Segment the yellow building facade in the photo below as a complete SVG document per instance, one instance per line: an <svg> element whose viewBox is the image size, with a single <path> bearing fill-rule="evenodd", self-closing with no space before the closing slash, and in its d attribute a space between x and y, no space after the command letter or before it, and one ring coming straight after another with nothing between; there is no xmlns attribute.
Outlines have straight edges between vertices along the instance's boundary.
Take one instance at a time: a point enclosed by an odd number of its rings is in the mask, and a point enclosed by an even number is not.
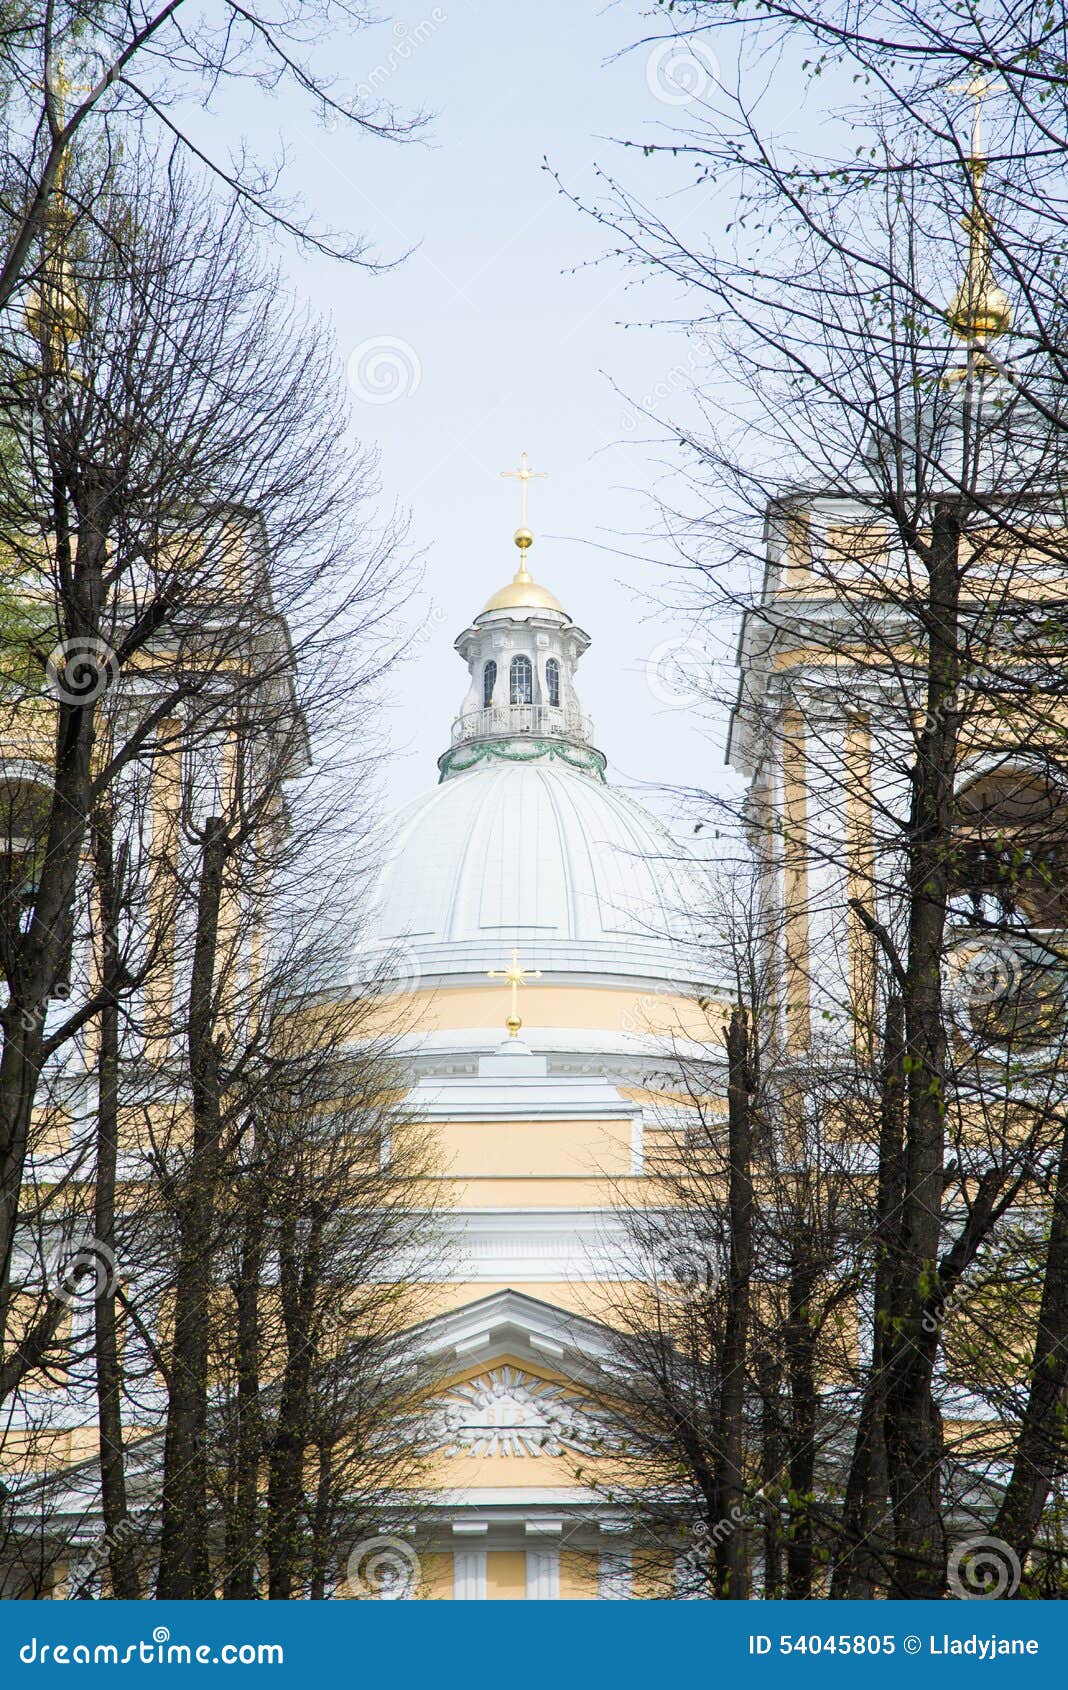
<svg viewBox="0 0 1068 1690"><path fill-rule="evenodd" d="M709 905L703 874L656 819L612 784L576 690L575 670L590 638L528 569L529 530L517 532L521 567L455 640L469 679L434 788L391 821L361 969L385 973L409 1032L401 1050L410 1075L409 1110L432 1129L438 1153L446 1277L433 1288L434 1312L410 1338L433 1380L429 1427L435 1450L430 1502L418 1554L418 1594L458 1599L618 1597L671 1590L670 1568L649 1572L631 1551L625 1510L605 1500L611 1486L582 1479L604 1457L605 1439L587 1401L603 1396L614 1349L608 1311L616 1288L631 1277L623 1207L646 1202L646 1156L652 1139L678 1128L678 1064L685 1049L708 1055L708 1018L696 999L718 995L696 938L695 917ZM364 1568L357 1545L349 1583L360 1594L373 1577L374 1544Z"/></svg>

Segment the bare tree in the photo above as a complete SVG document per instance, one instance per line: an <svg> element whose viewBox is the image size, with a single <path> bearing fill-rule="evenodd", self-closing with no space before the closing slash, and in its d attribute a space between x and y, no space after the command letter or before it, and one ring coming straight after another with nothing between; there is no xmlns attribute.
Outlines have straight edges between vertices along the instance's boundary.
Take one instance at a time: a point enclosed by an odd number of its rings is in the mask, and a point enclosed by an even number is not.
<svg viewBox="0 0 1068 1690"><path fill-rule="evenodd" d="M783 917L771 949L782 1001L784 1071L811 1061L821 1020L866 1064L869 1143L879 1148L861 1316L873 1320L852 1428L835 1593L941 1596L953 1546L999 1514L998 1464L985 1453L1006 1427L997 1417L969 1432L968 1397L947 1351L986 1321L987 1272L1018 1229L1059 1213L1064 1101L1061 866L1066 810L1062 698L1064 506L1060 275L1042 276L1065 231L1055 181L1063 87L1054 40L1033 41L1033 21L1005 14L984 34L969 10L707 6L684 7L676 27L701 46L715 25L740 69L734 91L721 79L664 146L735 197L737 222L715 248L684 238L623 188L596 210L633 263L663 269L688 290L708 361L702 428L672 427L692 456L696 484L717 488L710 515L679 528L706 616L743 612L743 679L732 726L733 757L752 780L746 815ZM1062 1456L1051 1410L1064 1382L1053 1294L1036 1300L1017 1271L1001 1290L1036 1343L1025 1400L1000 1405L1020 1439L1001 1457L1022 1458L1000 1514L1011 1553L1026 1563ZM823 130L818 158L774 134L775 75L762 106L757 67L771 40L810 46L838 104L854 72L876 97ZM989 151L957 134L954 76L981 97L969 64L1007 71L1009 110ZM1056 1223L1038 1277L1056 1287L1064 1265ZM784 1432L805 1431L800 1390ZM792 1306L807 1306L803 1258Z"/></svg>
<svg viewBox="0 0 1068 1690"><path fill-rule="evenodd" d="M5 1119L2 1393L17 1412L4 1446L30 1435L41 1455L54 1417L37 1397L49 1370L95 1370L103 1531L111 1591L134 1595L158 1558L160 1588L205 1589L226 1558L211 1540L206 1450L220 1250L248 1120L288 1073L296 1119L299 1076L322 1068L323 1056L282 1054L282 988L306 991L306 975L266 968L264 953L288 894L319 866L326 832L361 824L358 797L375 742L364 701L397 652L392 619L400 584L389 531L376 535L356 509L371 487L372 460L349 450L327 342L283 301L275 277L250 254L239 221L218 211L172 168L162 179L147 160L114 178L91 223L65 229L63 261L5 361L4 547L11 562L13 643L3 703L9 739L32 754L4 771L8 818L2 947L9 992L0 1078L9 1106ZM356 1105L350 1169L364 1169L363 1204L352 1217L353 1253L386 1235L378 1209L401 1180L382 1173L374 1210L366 1161L371 1102ZM92 1092L93 1127L59 1150L46 1148L70 1107L71 1085ZM144 1202L133 1203L118 1166L126 1155L145 1159ZM92 1324L69 1331L72 1300L91 1289ZM168 1426L162 1477L154 1476L150 1426ZM377 1290L383 1337L388 1306L400 1307L402 1276L395 1262L396 1298ZM364 1041L364 1089L387 1073ZM269 1425L261 1398L273 1380L256 1383L252 1423ZM382 1361L365 1320L368 1371ZM380 1432L375 1459L383 1475L389 1464ZM346 1197L337 1160L333 1200ZM340 1475L323 1495L348 1495Z"/></svg>
<svg viewBox="0 0 1068 1690"><path fill-rule="evenodd" d="M321 68L319 48L338 32L359 36L374 20L363 4L313 0L276 12L227 2L192 16L183 0L143 7L118 2L87 10L79 4L50 5L42 10L9 8L0 24L0 137L0 203L6 228L0 271L0 308L29 278L42 276L41 241L50 237L59 200L79 218L92 215L102 178L84 177L72 195L68 175L75 140L106 159L146 137L171 144L207 171L249 220L271 223L306 245L374 268L363 239L320 226L301 211L284 191L284 166L234 154L212 130L209 101L221 86L236 89L243 83L287 92L317 116L345 123L369 137L402 141L415 135L423 124L421 113L406 117L368 91L370 83L351 89Z"/></svg>

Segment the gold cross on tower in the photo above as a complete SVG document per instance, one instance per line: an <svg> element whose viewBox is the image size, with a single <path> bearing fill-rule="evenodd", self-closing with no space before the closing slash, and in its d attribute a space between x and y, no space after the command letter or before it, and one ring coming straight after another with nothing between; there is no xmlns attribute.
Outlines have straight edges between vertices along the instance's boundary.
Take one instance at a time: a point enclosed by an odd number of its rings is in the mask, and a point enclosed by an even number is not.
<svg viewBox="0 0 1068 1690"><path fill-rule="evenodd" d="M52 189L45 204L43 218L44 247L37 285L29 291L24 309L25 323L42 348L42 362L53 375L70 374L68 351L81 337L85 327L84 299L68 262L68 236L74 220L65 188L72 143L66 141L56 167ZM44 82L34 84L52 96L55 126L62 132L67 121L67 102L70 94L93 93L93 85L72 82L62 56L46 62Z"/></svg>
<svg viewBox="0 0 1068 1690"><path fill-rule="evenodd" d="M66 103L68 96L74 93L93 93L95 84L86 83L80 84L72 82L68 74L66 60L61 56L47 65L44 83L37 84L38 87L47 87L54 97L57 119L60 127L64 126L66 115Z"/></svg>
<svg viewBox="0 0 1068 1690"><path fill-rule="evenodd" d="M55 118L58 128L62 131L66 123L68 97L73 94L89 94L94 92L94 85L89 83L75 83L69 78L65 58L59 57L46 65L44 81L35 85L51 93L54 102ZM58 163L55 178L55 193L62 208L62 201L69 158L69 144L64 148Z"/></svg>
<svg viewBox="0 0 1068 1690"><path fill-rule="evenodd" d="M974 67L971 75L966 83L957 82L949 85L949 91L966 93L971 97L973 104L971 147L971 158L974 163L981 158L981 124L982 102L987 95L1005 87L1004 83L993 81L983 76L978 67Z"/></svg>
<svg viewBox="0 0 1068 1690"><path fill-rule="evenodd" d="M548 479L548 472L535 472L529 468L527 454L524 450L521 455L521 463L518 470L500 472L502 478L514 478L520 482L521 492L521 524L518 532L524 534L528 532L527 525L527 483L532 479Z"/></svg>
<svg viewBox="0 0 1068 1690"><path fill-rule="evenodd" d="M511 1011L505 1022L511 1038L517 1037L522 1024L518 1011L518 991L531 980L541 978L541 971L525 969L520 963L518 949L513 948L511 955L511 963L508 969L488 971L487 978L503 980L511 989Z"/></svg>

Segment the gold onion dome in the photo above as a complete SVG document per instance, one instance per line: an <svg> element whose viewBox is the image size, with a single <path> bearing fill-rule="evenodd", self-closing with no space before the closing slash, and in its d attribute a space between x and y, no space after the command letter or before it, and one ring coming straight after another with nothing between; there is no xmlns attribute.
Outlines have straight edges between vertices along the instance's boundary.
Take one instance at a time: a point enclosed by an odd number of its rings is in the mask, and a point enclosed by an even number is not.
<svg viewBox="0 0 1068 1690"><path fill-rule="evenodd" d="M514 537L514 542L520 550L521 557L520 566L512 581L491 597L480 614L506 610L535 609L555 612L562 615L567 614L554 595L546 588L535 582L526 565L526 554L533 541L533 534L525 527L520 527Z"/></svg>
<svg viewBox="0 0 1068 1690"><path fill-rule="evenodd" d="M968 339L977 338L988 339L1005 334L1011 326L1012 319L1011 302L1006 292L988 277L977 288L966 283L952 299L948 313L950 325L959 336Z"/></svg>
<svg viewBox="0 0 1068 1690"><path fill-rule="evenodd" d="M981 150L980 123L982 98L996 87L975 73L964 88L974 103L971 149L967 161L973 204L961 223L968 236L968 257L963 283L951 299L946 315L951 328L961 340L992 339L1008 332L1012 324L1012 308L1009 296L995 281L992 273L990 251L993 223L983 204L983 185L988 163Z"/></svg>
<svg viewBox="0 0 1068 1690"><path fill-rule="evenodd" d="M1012 308L1009 296L993 279L989 255L989 220L981 207L964 219L964 226L969 234L969 258L964 281L951 300L947 314L950 326L961 338L991 338L1005 334L1011 328Z"/></svg>
<svg viewBox="0 0 1068 1690"><path fill-rule="evenodd" d="M963 288L950 300L950 327L965 340L994 340L994 335L1007 335L1012 327L1012 305L1008 294L994 282L987 282L987 286L974 289Z"/></svg>

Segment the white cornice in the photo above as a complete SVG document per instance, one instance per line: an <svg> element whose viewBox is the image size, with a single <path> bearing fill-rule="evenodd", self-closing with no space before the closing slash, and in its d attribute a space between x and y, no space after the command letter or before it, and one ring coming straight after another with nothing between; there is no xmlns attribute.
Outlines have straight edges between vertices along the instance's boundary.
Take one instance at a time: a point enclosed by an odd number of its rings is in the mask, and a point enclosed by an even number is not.
<svg viewBox="0 0 1068 1690"><path fill-rule="evenodd" d="M448 1358L463 1366L491 1362L498 1357L511 1354L536 1369L549 1367L581 1380L612 1364L617 1342L614 1334L602 1324L509 1288L436 1316L412 1329L408 1336L414 1352L438 1367Z"/></svg>

